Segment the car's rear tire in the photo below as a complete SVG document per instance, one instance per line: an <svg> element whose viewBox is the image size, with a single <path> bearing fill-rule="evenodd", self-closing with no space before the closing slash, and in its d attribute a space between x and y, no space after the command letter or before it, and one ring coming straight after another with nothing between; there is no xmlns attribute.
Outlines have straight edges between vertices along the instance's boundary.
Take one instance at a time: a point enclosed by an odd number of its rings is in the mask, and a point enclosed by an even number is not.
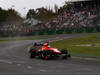
<svg viewBox="0 0 100 75"><path fill-rule="evenodd" d="M67 55L70 55L68 54L68 50L67 49L63 49L61 50L62 58L63 59L68 59L66 58L71 57Z"/></svg>
<svg viewBox="0 0 100 75"><path fill-rule="evenodd" d="M71 54L68 54L69 59L71 56Z"/></svg>
<svg viewBox="0 0 100 75"><path fill-rule="evenodd" d="M62 56L62 59L67 59L67 56Z"/></svg>

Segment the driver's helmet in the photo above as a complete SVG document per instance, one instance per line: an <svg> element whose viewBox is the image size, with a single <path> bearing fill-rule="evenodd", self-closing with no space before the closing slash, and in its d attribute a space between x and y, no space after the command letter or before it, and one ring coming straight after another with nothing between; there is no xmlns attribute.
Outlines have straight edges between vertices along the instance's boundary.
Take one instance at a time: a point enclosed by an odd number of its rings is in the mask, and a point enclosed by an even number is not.
<svg viewBox="0 0 100 75"><path fill-rule="evenodd" d="M37 43L35 41L34 46L37 46Z"/></svg>

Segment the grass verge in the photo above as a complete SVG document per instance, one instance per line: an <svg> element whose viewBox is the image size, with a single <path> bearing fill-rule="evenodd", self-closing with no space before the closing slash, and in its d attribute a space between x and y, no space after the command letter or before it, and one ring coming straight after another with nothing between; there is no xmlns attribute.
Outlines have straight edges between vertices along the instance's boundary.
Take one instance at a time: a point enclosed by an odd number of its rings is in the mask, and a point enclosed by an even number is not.
<svg viewBox="0 0 100 75"><path fill-rule="evenodd" d="M100 44L100 33L95 33L93 34L89 34L83 37L76 38L72 38L58 41L52 42L51 45L60 49L64 48L68 49L71 53L73 55L78 56L89 57L93 57L100 58L100 46L95 46L96 44ZM76 46L79 45L87 45L88 44L91 46Z"/></svg>

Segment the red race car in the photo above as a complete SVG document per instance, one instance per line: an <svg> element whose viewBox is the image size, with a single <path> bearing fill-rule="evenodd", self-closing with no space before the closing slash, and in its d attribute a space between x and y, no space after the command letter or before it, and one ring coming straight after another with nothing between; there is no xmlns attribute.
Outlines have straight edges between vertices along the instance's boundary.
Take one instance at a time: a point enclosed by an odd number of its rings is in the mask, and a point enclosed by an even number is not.
<svg viewBox="0 0 100 75"><path fill-rule="evenodd" d="M71 57L70 53L65 49L59 50L56 48L54 48L50 47L48 43L41 43L43 44L39 43L34 43L33 47L31 48L29 52L30 52L30 58L39 58L47 60L48 59L55 59L59 58L66 59L69 57Z"/></svg>

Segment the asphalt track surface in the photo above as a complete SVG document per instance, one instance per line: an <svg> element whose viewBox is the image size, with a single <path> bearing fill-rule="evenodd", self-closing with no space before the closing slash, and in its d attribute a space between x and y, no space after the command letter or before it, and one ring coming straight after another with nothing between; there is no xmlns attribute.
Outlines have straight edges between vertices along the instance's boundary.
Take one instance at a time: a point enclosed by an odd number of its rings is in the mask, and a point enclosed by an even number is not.
<svg viewBox="0 0 100 75"><path fill-rule="evenodd" d="M29 56L28 50L29 46L31 46L34 41L28 40L24 41L20 41L6 42L0 43L0 75L100 75L100 61L98 60L93 60L77 59L73 58L65 60L60 60L62 59L56 60L49 60L45 61L47 60L35 59L30 59ZM65 35L71 38L72 37L76 37L76 36L78 37L79 35Z"/></svg>

